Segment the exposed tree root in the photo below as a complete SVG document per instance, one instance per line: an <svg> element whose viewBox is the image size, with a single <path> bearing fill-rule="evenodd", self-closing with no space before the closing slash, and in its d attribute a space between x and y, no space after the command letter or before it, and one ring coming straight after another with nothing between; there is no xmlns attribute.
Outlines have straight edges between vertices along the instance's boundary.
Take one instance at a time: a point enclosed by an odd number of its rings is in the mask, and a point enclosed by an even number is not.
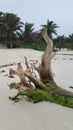
<svg viewBox="0 0 73 130"><path fill-rule="evenodd" d="M19 96L27 96L30 101L35 102L46 100L46 101L55 102L59 104L61 104L69 107L73 107L73 93L65 90L61 88L58 87L55 82L54 82L52 73L51 68L51 60L54 56L56 54L52 54L52 47L53 43L52 42L48 36L47 34L47 30L45 28L42 32L42 35L47 44L47 47L42 57L40 65L37 68L36 63L37 65L38 61L32 61L32 62L30 65L26 57L25 58L24 56L25 60L26 69L24 70L22 65L20 64L22 63L18 63L17 70L10 69L9 74L11 76L16 75L20 77L20 82L18 83L12 83L9 85L7 85L11 88L9 89L17 89L18 91L18 93L13 97L8 97L12 100L16 100ZM36 74L35 71L38 72L39 76L39 78Z"/></svg>

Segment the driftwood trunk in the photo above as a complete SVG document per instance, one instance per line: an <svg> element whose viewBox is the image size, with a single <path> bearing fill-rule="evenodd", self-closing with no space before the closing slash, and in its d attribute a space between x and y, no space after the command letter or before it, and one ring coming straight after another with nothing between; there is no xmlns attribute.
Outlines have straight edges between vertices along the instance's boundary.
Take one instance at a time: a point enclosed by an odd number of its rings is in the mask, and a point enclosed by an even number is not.
<svg viewBox="0 0 73 130"><path fill-rule="evenodd" d="M33 63L30 66L29 64L26 57L25 58L25 64L27 69L25 70L23 70L23 68L21 64L22 63L18 63L18 65L17 70L10 69L10 75L14 75L14 74L19 76L20 78L20 83L18 83L10 84L9 87L12 88L18 89L19 92L23 91L22 92L24 93L18 93L16 97L15 95L15 98L19 96L20 94L26 95L28 96L30 92L32 96L33 95L33 91L36 92L35 90L39 90L41 89L42 91L46 91L47 93L47 91L53 94L57 94L62 95L68 97L73 97L73 92L70 92L63 89L57 86L54 82L52 74L51 67L51 59L52 59L54 55L52 53L53 47L53 43L49 37L48 38L47 29L45 28L43 29L41 34L47 44L46 50L45 51L43 55L42 56L40 65L37 68L35 64L37 63L37 61ZM39 77L35 76L34 75L32 71L30 70L34 69L37 70L38 74L39 72ZM50 83L52 84L48 86L48 83ZM31 84L32 82L33 84L33 85ZM54 88L51 87L54 86ZM27 79L28 77L28 81ZM51 82L52 80L53 82Z"/></svg>
<svg viewBox="0 0 73 130"><path fill-rule="evenodd" d="M41 60L41 64L39 65L37 70L40 76L40 79L44 82L54 81L53 80L53 78L51 68L51 61L52 57L53 43L51 39L50 39L47 33L47 29L45 28L44 28L41 34L47 44L46 50L45 51L43 55Z"/></svg>

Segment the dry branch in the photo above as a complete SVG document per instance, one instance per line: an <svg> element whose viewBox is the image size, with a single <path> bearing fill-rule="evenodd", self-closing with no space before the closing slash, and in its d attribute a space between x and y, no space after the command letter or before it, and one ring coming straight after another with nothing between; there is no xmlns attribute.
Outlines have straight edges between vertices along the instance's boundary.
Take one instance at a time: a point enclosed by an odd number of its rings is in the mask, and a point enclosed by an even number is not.
<svg viewBox="0 0 73 130"><path fill-rule="evenodd" d="M27 69L29 69L29 66L26 55L24 58L25 58L25 64Z"/></svg>
<svg viewBox="0 0 73 130"><path fill-rule="evenodd" d="M20 64L19 63L16 71L12 69L11 68L9 74L11 75L15 75L15 74L19 76L20 77L20 81L24 86L28 86L29 87L28 81L24 79L26 79L26 77L29 77L27 78L33 82L35 87L37 88L37 87L45 90L46 89L46 85L41 81L39 81L41 80L31 74L28 70L28 69L24 71L22 65Z"/></svg>

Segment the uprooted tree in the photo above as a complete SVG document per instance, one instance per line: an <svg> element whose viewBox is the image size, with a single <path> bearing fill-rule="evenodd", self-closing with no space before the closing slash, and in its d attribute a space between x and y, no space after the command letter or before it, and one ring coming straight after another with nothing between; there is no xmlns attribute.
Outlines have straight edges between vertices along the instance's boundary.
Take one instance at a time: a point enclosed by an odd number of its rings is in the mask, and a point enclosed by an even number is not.
<svg viewBox="0 0 73 130"><path fill-rule="evenodd" d="M41 33L42 36L47 44L46 50L45 51L41 58L41 61L37 67L37 65L38 61L36 60L37 61L32 61L32 62L30 65L27 59L27 57L25 57L25 61L26 69L24 70L22 65L20 64L22 63L18 63L18 65L17 70L10 69L9 73L11 76L14 75L18 75L20 78L20 82L18 83L13 83L9 84L10 89L14 89L13 88L18 90L18 93L13 97L8 97L12 100L16 100L15 101L20 98L18 97L26 96L28 99L29 100L33 102L43 101L44 100L52 102L56 102L56 103L64 105L69 107L73 107L73 93L65 90L57 86L55 82L54 81L51 68L51 60L54 56L53 52L52 54L53 47L53 43L51 39L49 37L47 33L47 29L45 28L44 28ZM39 73L39 76L36 75L38 75ZM37 74L36 73L37 71Z"/></svg>

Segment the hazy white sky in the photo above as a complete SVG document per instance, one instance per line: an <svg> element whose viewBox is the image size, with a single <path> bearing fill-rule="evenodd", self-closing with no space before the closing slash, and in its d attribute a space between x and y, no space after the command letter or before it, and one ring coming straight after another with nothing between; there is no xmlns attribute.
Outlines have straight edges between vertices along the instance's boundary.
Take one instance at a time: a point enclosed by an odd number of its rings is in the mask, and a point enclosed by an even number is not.
<svg viewBox="0 0 73 130"><path fill-rule="evenodd" d="M53 21L61 28L57 29L58 35L63 35L63 34L67 36L68 35L72 33L73 33L73 0L1 0L0 3L0 11L14 13L18 15L25 24L26 20L27 22L34 23L34 26L36 30L40 29L40 25L44 24L47 22L47 18L48 19Z"/></svg>

